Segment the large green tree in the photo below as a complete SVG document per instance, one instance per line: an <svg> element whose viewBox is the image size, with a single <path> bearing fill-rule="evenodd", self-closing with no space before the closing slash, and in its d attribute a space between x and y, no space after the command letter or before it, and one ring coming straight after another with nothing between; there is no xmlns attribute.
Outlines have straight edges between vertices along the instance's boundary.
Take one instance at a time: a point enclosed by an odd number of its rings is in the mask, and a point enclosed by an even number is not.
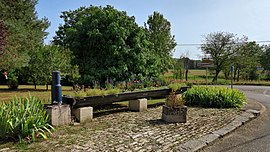
<svg viewBox="0 0 270 152"><path fill-rule="evenodd" d="M4 53L4 48L6 47L7 39L7 29L3 22L0 20L0 58Z"/></svg>
<svg viewBox="0 0 270 152"><path fill-rule="evenodd" d="M136 24L133 16L129 17L126 12L116 10L111 6L101 7L92 6L88 7L82 7L73 11L66 11L60 16L64 19L64 24L60 26L54 41L55 44L63 46L70 49L73 53L75 57L73 62L79 66L82 82L86 84L91 84L92 81L97 81L104 83L107 79L111 79L115 81L124 81L134 77L141 78L147 76L153 76L157 75L158 69L156 65L156 56L151 53L152 44L148 39L147 35L144 29Z"/></svg>
<svg viewBox="0 0 270 152"><path fill-rule="evenodd" d="M35 50L37 46L43 43L43 40L46 35L45 31L50 24L46 18L42 19L38 19L37 14L35 10L35 5L37 4L37 0L0 0L0 18L7 29L8 33L7 41L7 45L3 51L2 55L0 59L0 68L9 71L11 71L17 68L26 67L30 59L29 55Z"/></svg>
<svg viewBox="0 0 270 152"><path fill-rule="evenodd" d="M152 42L153 43L154 51L153 53L157 55L160 60L159 65L159 69L161 73L163 73L167 71L171 66L172 68L172 62L173 64L172 54L177 44L175 40L175 36L171 34L171 25L169 21L160 13L158 12L154 12L153 15L149 16L146 25L145 23L145 28L149 35L151 43Z"/></svg>
<svg viewBox="0 0 270 152"><path fill-rule="evenodd" d="M238 50L237 48L245 42L246 42L246 37L242 38L241 39L236 37L236 35L232 33L222 32L214 32L216 33L211 33L204 37L203 44L201 45L201 49L205 54L209 54L211 57L213 61L214 65L215 75L213 79L213 82L217 81L218 76L221 71L229 60L235 56ZM230 66L232 65L231 63Z"/></svg>

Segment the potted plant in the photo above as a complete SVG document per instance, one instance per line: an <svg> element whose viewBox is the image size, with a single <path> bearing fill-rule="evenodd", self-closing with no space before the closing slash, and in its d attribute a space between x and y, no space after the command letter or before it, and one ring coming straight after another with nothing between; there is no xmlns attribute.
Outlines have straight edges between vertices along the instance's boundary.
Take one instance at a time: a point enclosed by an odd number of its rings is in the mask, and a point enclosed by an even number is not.
<svg viewBox="0 0 270 152"><path fill-rule="evenodd" d="M177 91L173 90L172 91L168 97L166 99L165 105L163 106L162 113L162 120L164 120L166 122L173 123L177 123L177 122L181 123L185 123L187 119L186 120L187 114L187 108L184 104L185 102L183 99L181 94L176 94L176 92Z"/></svg>

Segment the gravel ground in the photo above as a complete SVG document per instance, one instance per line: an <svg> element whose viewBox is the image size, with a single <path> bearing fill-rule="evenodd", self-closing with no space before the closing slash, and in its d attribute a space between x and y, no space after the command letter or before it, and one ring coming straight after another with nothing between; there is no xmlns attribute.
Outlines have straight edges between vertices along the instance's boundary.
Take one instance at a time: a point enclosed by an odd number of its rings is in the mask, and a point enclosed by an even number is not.
<svg viewBox="0 0 270 152"><path fill-rule="evenodd" d="M177 147L179 145L185 141L198 138L208 133L218 130L234 120L242 111L238 109L215 109L193 108L188 107L188 114L187 123L175 123L171 124L161 121L162 107L161 107L151 108L144 112L133 112L127 111L110 114L97 117L91 122L79 125L62 127L57 129L48 141L33 143L24 147L19 147L20 150L29 151L92 151L160 151L174 151ZM17 148L12 148L6 149L9 151L16 149L18 150L18 146Z"/></svg>

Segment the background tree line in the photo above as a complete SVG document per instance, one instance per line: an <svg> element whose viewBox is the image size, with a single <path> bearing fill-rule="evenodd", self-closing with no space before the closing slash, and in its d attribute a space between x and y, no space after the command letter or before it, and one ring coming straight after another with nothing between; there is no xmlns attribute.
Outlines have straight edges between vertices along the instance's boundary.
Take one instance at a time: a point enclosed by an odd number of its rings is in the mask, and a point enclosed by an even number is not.
<svg viewBox="0 0 270 152"><path fill-rule="evenodd" d="M200 47L204 54L210 57L214 64L214 68L209 68L214 75L213 82L216 82L220 73L223 72L225 79L230 79L231 76L233 76L234 81L239 81L240 79L249 80L259 80L259 75L258 71L259 67L263 68L262 73L265 75L264 80L270 80L270 75L269 71L270 67L270 45L260 45L254 41L248 41L248 37L244 36L240 38L235 34L226 32L215 32L204 36L202 43ZM190 62L192 61L184 57L179 57L181 58L176 60L175 69L175 77L180 76L183 80L184 70L186 69L191 67ZM234 66L234 70L232 74L231 66Z"/></svg>

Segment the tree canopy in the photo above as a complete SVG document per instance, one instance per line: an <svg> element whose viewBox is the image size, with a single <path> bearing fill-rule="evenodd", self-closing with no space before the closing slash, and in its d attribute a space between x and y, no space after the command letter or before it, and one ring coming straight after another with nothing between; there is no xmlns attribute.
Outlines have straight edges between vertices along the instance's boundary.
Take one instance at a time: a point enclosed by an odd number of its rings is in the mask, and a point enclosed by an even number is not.
<svg viewBox="0 0 270 152"><path fill-rule="evenodd" d="M6 43L7 39L6 41L7 37L7 29L1 20L0 21L0 58L4 53L4 49L6 45L7 41Z"/></svg>
<svg viewBox="0 0 270 152"><path fill-rule="evenodd" d="M81 79L83 83L89 84L93 81L97 81L104 83L107 79L111 79L115 81L125 81L134 78L140 78L148 76L158 75L158 68L156 64L157 57L152 52L153 46L149 39L145 30L137 25L133 16L129 17L126 12L116 10L111 6L101 7L92 6L88 7L82 7L73 11L65 11L61 16L65 23L60 26L54 41L55 44L69 48L73 53L75 57L73 62L79 66L79 71L82 76Z"/></svg>
<svg viewBox="0 0 270 152"><path fill-rule="evenodd" d="M246 42L237 49L239 49L236 55L235 55L233 63L235 64L235 72L234 76L236 77L237 74L237 81L239 81L239 77L242 76L242 78L246 79L247 80L255 80L258 78L258 74L256 72L258 66L260 66L260 57L262 53L263 50L261 46L254 41L252 42ZM235 77L234 79L236 79Z"/></svg>
<svg viewBox="0 0 270 152"><path fill-rule="evenodd" d="M68 75L74 77L73 75L77 72L76 69L72 69L71 63L71 59L73 58L72 52L67 49L64 49L58 46L54 45L43 45L39 46L35 52L36 53L32 53L30 57L30 61L27 67L23 68L23 75L27 78L28 82L32 82L34 85L39 84L50 84L52 77L52 71L57 71L55 70L61 71L61 75L63 76L67 76Z"/></svg>
<svg viewBox="0 0 270 152"><path fill-rule="evenodd" d="M237 48L243 44L246 40L247 39L246 37L240 38L242 39L237 38L235 34L231 33L221 32L214 32L216 33L211 33L204 37L203 44L201 45L201 49L205 54L209 54L213 60L214 65L215 75L213 79L213 82L217 81L218 76L220 72L228 60L232 58L236 53L238 50Z"/></svg>
<svg viewBox="0 0 270 152"><path fill-rule="evenodd" d="M153 44L154 50L154 52L152 52L158 56L160 60L159 65L159 69L161 73L165 73L168 69L172 67L172 54L177 44L175 40L174 35L171 35L171 26L170 22L166 19L164 17L161 13L157 12L154 12L154 14L149 16L146 25L145 23L145 28L149 35L150 39L150 40Z"/></svg>
<svg viewBox="0 0 270 152"><path fill-rule="evenodd" d="M263 50L261 55L260 58L260 63L263 68L264 68L264 72L266 72L268 81L270 78L270 70L269 72L270 68L270 45L265 45L261 48L264 48L261 50Z"/></svg>
<svg viewBox="0 0 270 152"><path fill-rule="evenodd" d="M43 40L46 35L45 29L46 30L50 24L46 18L42 19L37 19L37 14L35 10L35 5L37 4L37 0L18 0L14 1L0 0L0 17L4 25L7 29L8 35L7 40L7 44L4 50L0 59L0 68L11 71L13 69L22 67L27 66L30 58L29 55L37 46L43 43Z"/></svg>

